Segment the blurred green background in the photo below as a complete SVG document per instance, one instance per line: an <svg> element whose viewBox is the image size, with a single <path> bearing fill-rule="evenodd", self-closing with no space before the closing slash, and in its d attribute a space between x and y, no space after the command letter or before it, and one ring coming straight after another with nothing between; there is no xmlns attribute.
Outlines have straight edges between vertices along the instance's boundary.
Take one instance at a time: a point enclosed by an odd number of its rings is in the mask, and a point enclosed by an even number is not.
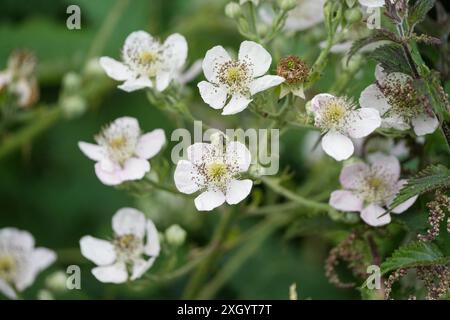
<svg viewBox="0 0 450 320"><path fill-rule="evenodd" d="M82 271L82 290L74 290L59 294L56 298L77 299L131 298L166 299L178 299L186 282L186 277L164 282L148 279L143 286L115 285L101 284L89 273L93 265L79 254L78 240L84 235L89 234L99 237L111 236L111 218L117 209L126 206L137 206L156 221L158 229L162 231L173 223L178 223L188 230L188 242L178 255L184 258L190 248L204 246L208 243L218 219L219 212L209 214L197 213L166 195L151 195L146 199L132 197L123 191L102 185L95 176L92 163L78 150L77 141L90 141L102 126L118 117L127 115L137 117L145 132L157 127L165 128L168 137L174 125L165 114L150 105L142 91L129 94L113 88L101 97L94 108L79 118L59 122L41 135L30 145L2 160L0 166L0 227L11 226L30 231L35 236L37 245L55 249L59 256L57 263L40 275L34 286L25 292L25 297L34 298L39 287L43 287L46 276L57 270L65 270L69 264L80 264ZM41 103L53 103L57 101L62 77L69 71L80 71L94 38L115 1L103 0L91 1L87 0L69 1L40 0L33 1L2 0L0 4L0 70L5 68L8 55L14 48L28 48L35 52L39 60L38 74L41 91ZM216 297L239 299L288 299L290 285L296 282L300 299L346 299L359 297L355 290L340 290L329 284L324 275L324 261L330 248L313 230L308 237L288 239L282 232L272 237L237 271ZM163 39L174 31L185 35L189 45L189 63L203 57L206 50L217 44L237 48L242 39L236 30L233 22L224 16L223 11L226 1L215 0L133 0L121 14L112 34L107 40L103 54L118 58L124 40L130 32L142 29ZM305 163L300 146L303 133L295 130L284 137L282 150L286 150L281 166L289 165L301 180L305 175ZM82 30L67 30L66 25L66 7L74 3L81 7ZM363 70L362 80L350 84L350 94L355 96L373 80L373 65ZM207 117L215 114L199 101L194 82L191 86L196 102L191 106L194 113L201 112ZM303 53L305 44L297 37L290 44L292 52ZM164 272L165 261L163 256L148 274ZM333 66L327 72L332 73L319 85L324 86L333 81ZM251 221L244 221L239 227L241 233ZM240 120L239 116L228 120L235 123ZM334 57L335 66L340 64L340 58ZM164 153L170 155L170 144Z"/></svg>

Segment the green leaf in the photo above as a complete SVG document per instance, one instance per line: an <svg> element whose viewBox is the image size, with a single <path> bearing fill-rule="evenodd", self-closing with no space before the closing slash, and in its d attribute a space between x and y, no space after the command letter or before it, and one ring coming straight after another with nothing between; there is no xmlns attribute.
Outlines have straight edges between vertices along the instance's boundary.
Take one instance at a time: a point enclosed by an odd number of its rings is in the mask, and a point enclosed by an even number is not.
<svg viewBox="0 0 450 320"><path fill-rule="evenodd" d="M400 41L396 34L388 30L380 29L376 29L374 33L366 37L357 40L353 42L352 46L348 54L347 63L351 58L354 55L360 50L364 47L372 43L380 41L391 41L397 43L401 42Z"/></svg>
<svg viewBox="0 0 450 320"><path fill-rule="evenodd" d="M391 73L398 72L406 74L411 75L411 70L403 52L402 46L396 43L390 43L376 48L373 52L369 53L369 57L373 59L379 63L387 74Z"/></svg>
<svg viewBox="0 0 450 320"><path fill-rule="evenodd" d="M405 201L412 197L416 195L420 195L430 191L446 187L450 187L450 170L442 165L431 165L420 172L414 177L409 179L407 182L399 192L390 207L394 208Z"/></svg>
<svg viewBox="0 0 450 320"><path fill-rule="evenodd" d="M408 22L411 28L412 31L416 25L424 20L428 12L433 8L435 4L435 0L418 0L409 8L408 17Z"/></svg>
<svg viewBox="0 0 450 320"><path fill-rule="evenodd" d="M381 265L381 271L383 275L391 271L403 268L413 268L421 266L425 266L446 264L450 263L450 257L445 257L435 244L428 242L412 242L397 249L390 258L386 259Z"/></svg>

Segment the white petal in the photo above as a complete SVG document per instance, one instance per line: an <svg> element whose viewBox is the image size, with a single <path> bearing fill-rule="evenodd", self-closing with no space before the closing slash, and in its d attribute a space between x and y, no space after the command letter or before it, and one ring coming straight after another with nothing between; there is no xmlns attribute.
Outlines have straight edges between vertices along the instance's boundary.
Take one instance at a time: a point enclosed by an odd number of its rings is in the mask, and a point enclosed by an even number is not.
<svg viewBox="0 0 450 320"><path fill-rule="evenodd" d="M107 283L123 283L127 281L128 277L125 264L122 262L113 265L107 266L103 266L92 269L92 273L100 282Z"/></svg>
<svg viewBox="0 0 450 320"><path fill-rule="evenodd" d="M329 101L334 98L335 98L333 95L325 93L321 94L319 94L313 97L313 98L311 101L311 111L315 113L319 112L324 106L328 105Z"/></svg>
<svg viewBox="0 0 450 320"><path fill-rule="evenodd" d="M0 229L0 246L10 247L14 247L21 251L25 252L33 250L35 244L33 236L27 231L20 230L15 228L8 227L9 228Z"/></svg>
<svg viewBox="0 0 450 320"><path fill-rule="evenodd" d="M116 255L114 247L112 243L108 241L100 239L90 236L84 236L80 241L80 245L81 253L84 257L90 260L96 264L101 266L110 264L114 262L116 258Z"/></svg>
<svg viewBox="0 0 450 320"><path fill-rule="evenodd" d="M396 185L395 188L395 193L388 199L387 204L388 207L392 209L392 213L398 214L402 213L408 209L414 204L418 197L417 195L411 198L400 204L394 208L391 208L391 204L394 200L397 194L401 189L407 182L407 180L399 180Z"/></svg>
<svg viewBox="0 0 450 320"><path fill-rule="evenodd" d="M225 104L227 97L227 90L225 86L214 85L206 81L201 81L198 85L199 91L203 101L213 108L216 109L222 109Z"/></svg>
<svg viewBox="0 0 450 320"><path fill-rule="evenodd" d="M140 129L138 120L136 118L127 116L123 116L125 117L121 117L114 120L113 124L114 124L131 131L134 133L136 133L140 132Z"/></svg>
<svg viewBox="0 0 450 320"><path fill-rule="evenodd" d="M132 77L132 73L130 69L124 64L116 60L109 57L101 57L99 62L101 66L105 71L109 77L113 78L114 80L123 81L130 79Z"/></svg>
<svg viewBox="0 0 450 320"><path fill-rule="evenodd" d="M340 161L348 159L353 154L354 150L353 142L347 137L338 132L334 131L328 131L322 139L322 147L325 152L330 156L334 158L335 160Z"/></svg>
<svg viewBox="0 0 450 320"><path fill-rule="evenodd" d="M202 65L203 71L206 79L211 82L218 83L217 74L217 68L224 63L231 60L230 56L222 46L215 46L206 52Z"/></svg>
<svg viewBox="0 0 450 320"><path fill-rule="evenodd" d="M377 81L381 84L383 84L386 79L388 75L381 66L381 64L377 64L375 70L375 77Z"/></svg>
<svg viewBox="0 0 450 320"><path fill-rule="evenodd" d="M148 161L143 159L137 158L132 157L125 162L123 169L120 173L120 174L122 181L127 181L138 180L142 179L145 175L146 173L150 171L150 165Z"/></svg>
<svg viewBox="0 0 450 320"><path fill-rule="evenodd" d="M385 216L381 216L387 211L381 207L377 205L371 204L362 210L361 215L360 215L363 220L364 221L368 224L372 226L377 227L385 225L390 223L391 221L391 216L388 214L383 215Z"/></svg>
<svg viewBox="0 0 450 320"><path fill-rule="evenodd" d="M95 172L100 181L104 184L109 186L121 184L123 181L121 173L121 168L117 165L113 164L114 167L112 168L108 168L108 170L105 170L105 168L104 164L108 163L112 164L111 162L99 162L95 164Z"/></svg>
<svg viewBox="0 0 450 320"><path fill-rule="evenodd" d="M267 75L256 79L251 82L250 87L250 91L251 95L264 91L272 87L278 86L286 80L283 77L271 75Z"/></svg>
<svg viewBox="0 0 450 320"><path fill-rule="evenodd" d="M151 81L151 80L145 77L140 77L135 79L133 78L128 80L121 85L118 86L118 88L127 92L130 92L142 89L147 87L152 89L153 85Z"/></svg>
<svg viewBox="0 0 450 320"><path fill-rule="evenodd" d="M141 212L133 208L122 208L113 216L112 221L112 226L114 231L116 235L120 236L125 235L133 235L142 239L143 239L146 231L146 221L145 215Z"/></svg>
<svg viewBox="0 0 450 320"><path fill-rule="evenodd" d="M205 161L204 160L205 158L209 158L213 151L213 148L211 144L207 143L194 143L188 147L186 151L187 153L187 157L189 161L196 165L200 164Z"/></svg>
<svg viewBox="0 0 450 320"><path fill-rule="evenodd" d="M218 207L224 203L225 201L225 196L222 192L218 191L205 191L195 198L194 202L197 209L197 210L202 211L210 211Z"/></svg>
<svg viewBox="0 0 450 320"><path fill-rule="evenodd" d="M246 172L251 164L251 153L245 145L241 143L236 141L232 141L227 144L226 149L226 162L235 166L237 165L239 172Z"/></svg>
<svg viewBox="0 0 450 320"><path fill-rule="evenodd" d="M152 257L158 256L160 252L160 248L159 237L158 232L154 224L151 220L147 219L146 227L147 237L146 244L144 250L145 254L149 256L154 256Z"/></svg>
<svg viewBox="0 0 450 320"><path fill-rule="evenodd" d="M145 134L140 137L137 145L135 150L135 154L141 158L145 159L149 159L153 157L160 152L161 149L164 145L166 141L164 130L160 129L157 129Z"/></svg>
<svg viewBox="0 0 450 320"><path fill-rule="evenodd" d="M250 193L252 188L253 183L251 179L247 179L243 180L232 180L229 184L227 188L226 195L226 202L231 205L237 204L238 203L245 199Z"/></svg>
<svg viewBox="0 0 450 320"><path fill-rule="evenodd" d="M249 63L253 71L253 77L258 77L263 75L269 70L272 60L270 53L262 46L256 42L250 41L243 41L240 46L238 58L240 61L245 60Z"/></svg>
<svg viewBox="0 0 450 320"><path fill-rule="evenodd" d="M165 40L164 45L169 53L168 61L174 69L179 69L184 66L186 62L188 51L188 46L185 37L177 33L171 35Z"/></svg>
<svg viewBox="0 0 450 320"><path fill-rule="evenodd" d="M412 124L414 131L415 132L417 136L422 136L424 135L433 133L439 126L439 122L437 118L435 116L431 117L428 114L424 113L412 119Z"/></svg>
<svg viewBox="0 0 450 320"><path fill-rule="evenodd" d="M93 144L80 141L79 143L78 141L78 145L81 151L90 159L96 161L101 161L105 156L105 152L104 148L98 145Z"/></svg>
<svg viewBox="0 0 450 320"><path fill-rule="evenodd" d="M389 156L381 153L378 153L371 155L370 160L372 164L372 168L378 173L392 183L397 183L400 176L401 168L399 160L394 156Z"/></svg>
<svg viewBox="0 0 450 320"><path fill-rule="evenodd" d="M390 128L402 131L410 129L410 125L407 123L405 121L401 116L394 114L391 115L383 118L382 121L381 127L384 128Z"/></svg>
<svg viewBox="0 0 450 320"><path fill-rule="evenodd" d="M363 200L359 197L354 194L350 191L344 190L339 190L332 192L330 197L329 204L336 209L342 211L350 211L348 212L357 211L361 211L363 208Z"/></svg>
<svg viewBox="0 0 450 320"><path fill-rule="evenodd" d="M148 271L153 264L155 260L155 258L151 258L148 260L141 259L134 261L134 263L132 269L132 273L130 279L131 280L133 281L140 278L144 274Z"/></svg>
<svg viewBox="0 0 450 320"><path fill-rule="evenodd" d="M361 94L359 99L359 103L362 108L373 108L379 111L379 114L382 115L386 113L391 107L388 102L388 101L379 88L377 84L372 84L365 89Z"/></svg>
<svg viewBox="0 0 450 320"><path fill-rule="evenodd" d="M186 84L192 81L193 80L201 73L202 69L202 59L197 59L194 63L177 78L174 80L176 80L181 84Z"/></svg>
<svg viewBox="0 0 450 320"><path fill-rule="evenodd" d="M156 78L156 87L157 91L161 92L165 90L169 85L172 79L173 75L173 73L168 71L161 71L157 73Z"/></svg>
<svg viewBox="0 0 450 320"><path fill-rule="evenodd" d="M364 163L360 162L359 163L355 163L347 165L342 169L339 179L342 186L347 189L359 189L363 178L369 171L369 166Z"/></svg>
<svg viewBox="0 0 450 320"><path fill-rule="evenodd" d="M376 109L370 108L360 108L351 112L348 117L348 132L351 138L360 138L365 137L371 133L378 128L381 124L381 118L379 113Z"/></svg>
<svg viewBox="0 0 450 320"><path fill-rule="evenodd" d="M34 282L36 277L39 272L45 269L50 265L56 260L56 255L54 251L44 248L37 248L30 254L29 258L28 265L22 269L19 277L17 277L15 284L17 290L22 291L29 287Z"/></svg>
<svg viewBox="0 0 450 320"><path fill-rule="evenodd" d="M2 293L9 299L17 299L17 297L16 293L12 287L6 282L2 279L0 279L0 293Z"/></svg>
<svg viewBox="0 0 450 320"><path fill-rule="evenodd" d="M177 164L174 175L174 180L176 188L181 192L187 194L191 194L199 190L199 183L197 182L202 177L198 175L197 171L191 162L184 160L180 160Z"/></svg>
<svg viewBox="0 0 450 320"><path fill-rule="evenodd" d="M222 114L223 115L232 115L240 112L244 110L249 104L252 100L245 97L239 94L234 94L236 95L233 95L229 102L224 108Z"/></svg>

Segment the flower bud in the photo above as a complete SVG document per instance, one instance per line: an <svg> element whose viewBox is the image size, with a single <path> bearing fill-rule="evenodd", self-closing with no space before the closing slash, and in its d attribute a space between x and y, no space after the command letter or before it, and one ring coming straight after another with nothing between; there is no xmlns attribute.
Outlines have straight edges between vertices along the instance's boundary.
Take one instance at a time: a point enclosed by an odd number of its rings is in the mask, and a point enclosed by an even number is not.
<svg viewBox="0 0 450 320"><path fill-rule="evenodd" d="M232 19L235 19L241 16L242 14L242 10L240 5L235 2L231 2L227 4L225 8L225 15Z"/></svg>
<svg viewBox="0 0 450 320"><path fill-rule="evenodd" d="M74 92L78 90L81 86L81 82L82 82L81 78L77 73L73 72L70 72L66 74L63 79L63 85L64 89L70 92Z"/></svg>
<svg viewBox="0 0 450 320"><path fill-rule="evenodd" d="M165 237L167 241L168 244L174 246L178 246L182 245L185 241L186 237L187 234L185 230L178 225L176 224L171 226L165 231Z"/></svg>
<svg viewBox="0 0 450 320"><path fill-rule="evenodd" d="M57 271L48 276L45 281L46 287L51 290L57 292L66 290L66 287L67 275L65 272L61 271Z"/></svg>
<svg viewBox="0 0 450 320"><path fill-rule="evenodd" d="M310 71L308 67L304 61L298 57L293 55L290 55L280 60L277 66L277 74L282 77L286 79L286 83L291 85L292 84L297 84L304 83L307 79L309 75Z"/></svg>
<svg viewBox="0 0 450 320"><path fill-rule="evenodd" d="M282 10L287 11L294 9L297 5L297 0L278 0L278 5Z"/></svg>
<svg viewBox="0 0 450 320"><path fill-rule="evenodd" d="M87 107L86 101L81 97L79 96L69 96L62 99L61 105L64 111L65 115L69 118L73 118L83 114Z"/></svg>

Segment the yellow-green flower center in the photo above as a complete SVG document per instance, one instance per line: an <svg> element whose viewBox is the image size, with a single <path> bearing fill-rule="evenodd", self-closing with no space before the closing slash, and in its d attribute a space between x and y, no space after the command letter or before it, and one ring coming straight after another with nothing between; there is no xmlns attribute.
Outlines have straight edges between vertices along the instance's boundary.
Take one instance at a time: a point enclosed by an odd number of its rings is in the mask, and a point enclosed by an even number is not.
<svg viewBox="0 0 450 320"><path fill-rule="evenodd" d="M228 170L227 169L227 165L223 163L219 162L215 162L217 163L212 163L208 165L206 169L208 177L211 181L218 183L221 182L226 175Z"/></svg>
<svg viewBox="0 0 450 320"><path fill-rule="evenodd" d="M141 64L151 64L155 62L158 58L158 54L154 52L146 51L140 53L140 57L139 57Z"/></svg>
<svg viewBox="0 0 450 320"><path fill-rule="evenodd" d="M4 255L6 256L0 256L0 279L3 279L7 281L10 281L11 279L16 266L16 261L13 257L9 255Z"/></svg>
<svg viewBox="0 0 450 320"><path fill-rule="evenodd" d="M347 111L345 106L339 101L332 101L326 108L323 113L321 117L322 126L328 129L337 126L342 122L345 117Z"/></svg>

